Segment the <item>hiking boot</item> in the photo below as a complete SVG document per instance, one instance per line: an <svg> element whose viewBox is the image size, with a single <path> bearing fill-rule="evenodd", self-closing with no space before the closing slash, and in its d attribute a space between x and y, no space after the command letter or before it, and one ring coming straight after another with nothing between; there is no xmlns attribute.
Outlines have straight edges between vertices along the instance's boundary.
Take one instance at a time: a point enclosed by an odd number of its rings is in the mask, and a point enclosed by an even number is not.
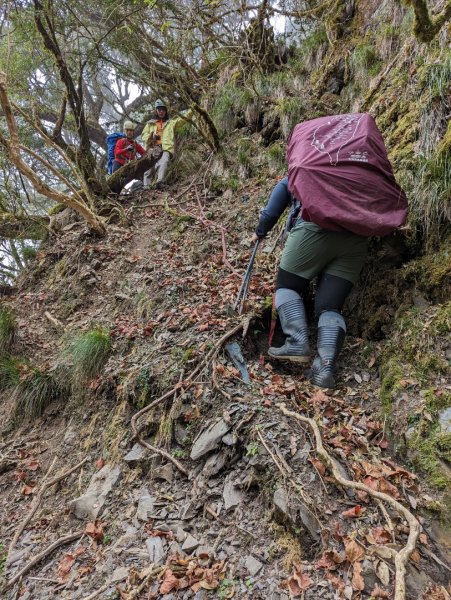
<svg viewBox="0 0 451 600"><path fill-rule="evenodd" d="M268 351L269 356L276 359L302 363L308 362L310 358L310 351L308 337L308 327L306 318L304 305L301 296L283 304L278 308L278 312L283 332L287 337L283 346L278 348L270 347Z"/></svg>
<svg viewBox="0 0 451 600"><path fill-rule="evenodd" d="M157 182L155 188L158 191L163 191L165 187L164 183L162 182Z"/></svg>
<svg viewBox="0 0 451 600"><path fill-rule="evenodd" d="M336 361L342 347L346 331L346 326L343 318L340 314L333 311L326 311L321 314L318 324L318 336L317 343L318 355L313 362L312 367L307 376L314 385L325 388L334 388L336 385Z"/></svg>

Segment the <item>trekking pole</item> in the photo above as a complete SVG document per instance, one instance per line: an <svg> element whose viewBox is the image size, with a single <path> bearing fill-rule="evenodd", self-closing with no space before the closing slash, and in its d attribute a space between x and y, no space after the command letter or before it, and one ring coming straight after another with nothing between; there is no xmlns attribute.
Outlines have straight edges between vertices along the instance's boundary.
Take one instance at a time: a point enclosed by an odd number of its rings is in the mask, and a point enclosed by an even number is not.
<svg viewBox="0 0 451 600"><path fill-rule="evenodd" d="M238 314L241 314L244 306L244 302L246 298L252 270L253 265L260 241L261 240L257 239L248 266L244 275L238 295L232 309L236 310L239 304Z"/></svg>

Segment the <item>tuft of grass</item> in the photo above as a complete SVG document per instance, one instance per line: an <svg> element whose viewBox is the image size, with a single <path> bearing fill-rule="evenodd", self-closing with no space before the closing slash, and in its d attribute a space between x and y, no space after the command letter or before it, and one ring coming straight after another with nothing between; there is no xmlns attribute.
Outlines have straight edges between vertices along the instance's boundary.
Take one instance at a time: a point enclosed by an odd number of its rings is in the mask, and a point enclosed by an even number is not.
<svg viewBox="0 0 451 600"><path fill-rule="evenodd" d="M369 84L369 79L377 74L380 70L382 63L374 46L369 44L362 44L355 47L350 57L350 67L354 80L360 89L366 89Z"/></svg>
<svg viewBox="0 0 451 600"><path fill-rule="evenodd" d="M17 329L17 325L15 317L12 311L7 307L2 307L0 310L0 353L8 352L13 345L16 337Z"/></svg>
<svg viewBox="0 0 451 600"><path fill-rule="evenodd" d="M300 97L295 96L291 97L285 96L276 101L275 112L279 118L282 132L286 139L294 126L303 119L305 113L304 104Z"/></svg>
<svg viewBox="0 0 451 600"><path fill-rule="evenodd" d="M17 386L20 380L21 371L20 368L20 363L18 359L12 356L8 355L0 355L0 390L5 390Z"/></svg>
<svg viewBox="0 0 451 600"><path fill-rule="evenodd" d="M70 342L64 353L71 365L74 379L80 378L85 379L90 379L98 375L106 362L111 351L112 343L110 333L107 329L100 326L97 326L78 336Z"/></svg>
<svg viewBox="0 0 451 600"><path fill-rule="evenodd" d="M278 142L271 144L267 149L267 153L271 163L276 169L283 169L286 173L286 165L285 144Z"/></svg>
<svg viewBox="0 0 451 600"><path fill-rule="evenodd" d="M32 419L40 416L48 405L59 396L61 389L52 374L45 370L41 370L37 368L31 368L27 376L21 379L12 392L12 397L15 403L15 410L14 414L15 418L20 420L27 419Z"/></svg>
<svg viewBox="0 0 451 600"><path fill-rule="evenodd" d="M228 133L237 127L240 114L247 106L253 103L253 94L248 90L229 83L220 90L216 96L212 112L213 117L219 129L222 133Z"/></svg>

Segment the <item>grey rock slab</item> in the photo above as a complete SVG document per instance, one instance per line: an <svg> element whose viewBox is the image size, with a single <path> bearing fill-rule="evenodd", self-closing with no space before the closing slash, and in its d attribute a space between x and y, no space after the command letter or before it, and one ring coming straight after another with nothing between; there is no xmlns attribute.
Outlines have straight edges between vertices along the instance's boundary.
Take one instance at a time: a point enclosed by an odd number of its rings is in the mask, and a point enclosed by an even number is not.
<svg viewBox="0 0 451 600"><path fill-rule="evenodd" d="M233 483L230 480L225 483L223 491L223 495L224 505L225 510L228 510L237 506L242 502L243 498L243 494L239 489L235 487Z"/></svg>
<svg viewBox="0 0 451 600"><path fill-rule="evenodd" d="M154 508L154 502L152 497L146 487L141 487L136 514L136 520L146 522L152 517L149 517L153 514Z"/></svg>
<svg viewBox="0 0 451 600"><path fill-rule="evenodd" d="M441 430L444 433L450 433L451 431L451 407L441 410L438 416Z"/></svg>
<svg viewBox="0 0 451 600"><path fill-rule="evenodd" d="M319 541L320 537L318 532L319 528L319 524L316 518L306 505L296 500L291 501L285 488L280 487L275 490L273 497L274 515L275 520L281 524L290 526L295 529L302 527L315 541Z"/></svg>
<svg viewBox="0 0 451 600"><path fill-rule="evenodd" d="M121 476L121 472L119 466L115 466L105 465L103 468L93 475L86 491L84 495L72 501L70 505L76 517L80 519L89 518L95 520L102 511L108 495L119 480Z"/></svg>
<svg viewBox="0 0 451 600"><path fill-rule="evenodd" d="M158 479L167 481L168 483L172 483L174 476L174 471L172 463L167 463L153 470L152 472L155 478Z"/></svg>
<svg viewBox="0 0 451 600"><path fill-rule="evenodd" d="M220 420L212 424L197 437L192 447L190 456L192 460L197 460L209 452L217 448L223 436L230 430L230 426L222 418Z"/></svg>
<svg viewBox="0 0 451 600"><path fill-rule="evenodd" d="M318 532L320 527L318 521L313 513L305 505L301 503L299 506L299 517L304 527L315 541L320 541L320 536Z"/></svg>
<svg viewBox="0 0 451 600"><path fill-rule="evenodd" d="M253 577L254 577L260 572L263 567L263 564L251 555L249 555L246 559L244 565L249 574Z"/></svg>
<svg viewBox="0 0 451 600"><path fill-rule="evenodd" d="M113 572L110 579L111 583L122 581L124 579L128 576L128 568L124 567L117 567Z"/></svg>
<svg viewBox="0 0 451 600"><path fill-rule="evenodd" d="M207 477L212 477L222 470L226 463L227 459L227 455L223 452L217 452L219 453L212 454L207 460L205 464L202 473Z"/></svg>
<svg viewBox="0 0 451 600"><path fill-rule="evenodd" d="M150 562L156 565L163 564L165 557L165 545L162 539L158 536L146 539L146 545L150 560Z"/></svg>
<svg viewBox="0 0 451 600"><path fill-rule="evenodd" d="M132 466L137 464L147 457L147 451L144 447L137 443L132 448L125 456L123 460L131 466Z"/></svg>
<svg viewBox="0 0 451 600"><path fill-rule="evenodd" d="M184 542L182 546L182 550L187 553L190 553L197 549L197 548L200 544L200 542L190 534L188 534L188 535Z"/></svg>

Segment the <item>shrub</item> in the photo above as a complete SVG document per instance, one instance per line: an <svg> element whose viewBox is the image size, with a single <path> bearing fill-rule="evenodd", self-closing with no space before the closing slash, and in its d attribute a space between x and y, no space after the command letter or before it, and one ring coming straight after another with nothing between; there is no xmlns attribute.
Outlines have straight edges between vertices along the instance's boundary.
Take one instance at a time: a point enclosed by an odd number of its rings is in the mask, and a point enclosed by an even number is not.
<svg viewBox="0 0 451 600"><path fill-rule="evenodd" d="M369 78L377 74L381 67L381 62L378 56L376 48L372 45L368 44L361 44L363 45L356 46L351 55L350 60L350 66L353 77L357 85L362 89L368 88Z"/></svg>
<svg viewBox="0 0 451 600"><path fill-rule="evenodd" d="M232 84L227 84L217 94L213 108L212 115L220 131L224 133L230 132L237 127L240 114L247 106L253 102L253 96L250 91Z"/></svg>

